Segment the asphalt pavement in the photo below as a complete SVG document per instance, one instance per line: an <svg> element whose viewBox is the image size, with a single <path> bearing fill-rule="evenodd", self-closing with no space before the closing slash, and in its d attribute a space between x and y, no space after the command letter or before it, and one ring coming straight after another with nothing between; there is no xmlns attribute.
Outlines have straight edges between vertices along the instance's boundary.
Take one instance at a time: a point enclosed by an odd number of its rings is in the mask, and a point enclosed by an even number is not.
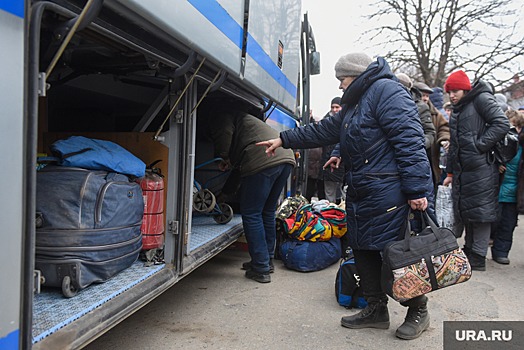
<svg viewBox="0 0 524 350"><path fill-rule="evenodd" d="M513 247L510 253L511 265L500 265L489 259L486 272L475 272L468 282L430 293L428 306L431 320L430 328L417 339L409 341L397 339L394 332L403 321L407 309L390 299L389 306L391 325L388 330L369 329L353 330L341 327L339 318L359 311L346 309L338 305L335 299L334 282L338 264L318 272L302 273L286 269L280 260L276 261L271 283L261 284L244 277L244 272L240 269L242 262L249 260L247 252L236 249L228 249L199 268L149 304L88 346L89 350L151 349L159 350L168 349L349 349L443 349L443 324L444 320L463 321L524 321L523 277L524 273L524 216L520 216L519 225L515 230Z"/></svg>

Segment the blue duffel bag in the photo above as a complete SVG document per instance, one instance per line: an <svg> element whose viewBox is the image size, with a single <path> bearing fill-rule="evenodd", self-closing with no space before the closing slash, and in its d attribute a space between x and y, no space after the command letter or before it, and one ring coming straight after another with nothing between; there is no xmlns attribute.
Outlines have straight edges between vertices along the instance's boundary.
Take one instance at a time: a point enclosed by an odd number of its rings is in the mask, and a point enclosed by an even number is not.
<svg viewBox="0 0 524 350"><path fill-rule="evenodd" d="M76 167L93 170L103 170L140 177L144 177L146 167L145 163L124 148L117 144L110 141L87 138L82 136L72 136L66 139L54 142L50 147L52 153L57 159L59 165L69 167Z"/></svg>
<svg viewBox="0 0 524 350"><path fill-rule="evenodd" d="M339 261L341 254L341 248L340 239L334 237L327 241L320 241L314 242L308 241L288 240L283 242L280 247L281 258L284 264L287 268L303 272L316 271L321 270Z"/></svg>

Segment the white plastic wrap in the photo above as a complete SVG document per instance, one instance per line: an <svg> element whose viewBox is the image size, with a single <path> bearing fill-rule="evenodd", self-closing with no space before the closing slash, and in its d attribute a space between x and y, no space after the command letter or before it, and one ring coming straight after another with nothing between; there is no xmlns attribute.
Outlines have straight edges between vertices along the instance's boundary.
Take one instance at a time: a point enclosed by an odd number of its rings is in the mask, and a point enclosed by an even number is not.
<svg viewBox="0 0 524 350"><path fill-rule="evenodd" d="M453 209L452 190L451 186L447 186L439 185L437 192L435 210L436 210L437 224L441 227L445 227L451 229L453 229L456 224L455 216Z"/></svg>

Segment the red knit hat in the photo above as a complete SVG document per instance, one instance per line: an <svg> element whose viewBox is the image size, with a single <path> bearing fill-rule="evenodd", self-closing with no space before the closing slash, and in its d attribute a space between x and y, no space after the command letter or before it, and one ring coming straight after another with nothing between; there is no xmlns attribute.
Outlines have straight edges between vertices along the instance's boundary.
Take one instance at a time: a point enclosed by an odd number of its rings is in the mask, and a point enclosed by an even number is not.
<svg viewBox="0 0 524 350"><path fill-rule="evenodd" d="M447 93L451 90L463 90L467 91L471 90L471 84L469 79L464 71L460 70L449 75L444 85L444 88Z"/></svg>

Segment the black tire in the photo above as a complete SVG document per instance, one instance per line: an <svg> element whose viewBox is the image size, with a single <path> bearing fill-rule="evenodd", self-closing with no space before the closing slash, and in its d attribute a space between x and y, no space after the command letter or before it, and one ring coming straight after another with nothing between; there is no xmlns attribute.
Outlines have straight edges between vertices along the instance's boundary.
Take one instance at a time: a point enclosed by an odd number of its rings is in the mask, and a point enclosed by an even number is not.
<svg viewBox="0 0 524 350"><path fill-rule="evenodd" d="M70 298L76 296L78 292L77 288L75 288L71 282L71 280L70 276L65 276L62 281L62 292L65 297Z"/></svg>
<svg viewBox="0 0 524 350"><path fill-rule="evenodd" d="M220 214L213 215L213 218L217 224L225 224L229 222L230 222L233 217L233 209L228 204L224 203L219 203L218 205L220 210Z"/></svg>
<svg viewBox="0 0 524 350"><path fill-rule="evenodd" d="M210 190L206 189L202 189L195 193L193 197L193 209L198 212L203 213L208 213L214 210L216 205L216 199L214 195Z"/></svg>

